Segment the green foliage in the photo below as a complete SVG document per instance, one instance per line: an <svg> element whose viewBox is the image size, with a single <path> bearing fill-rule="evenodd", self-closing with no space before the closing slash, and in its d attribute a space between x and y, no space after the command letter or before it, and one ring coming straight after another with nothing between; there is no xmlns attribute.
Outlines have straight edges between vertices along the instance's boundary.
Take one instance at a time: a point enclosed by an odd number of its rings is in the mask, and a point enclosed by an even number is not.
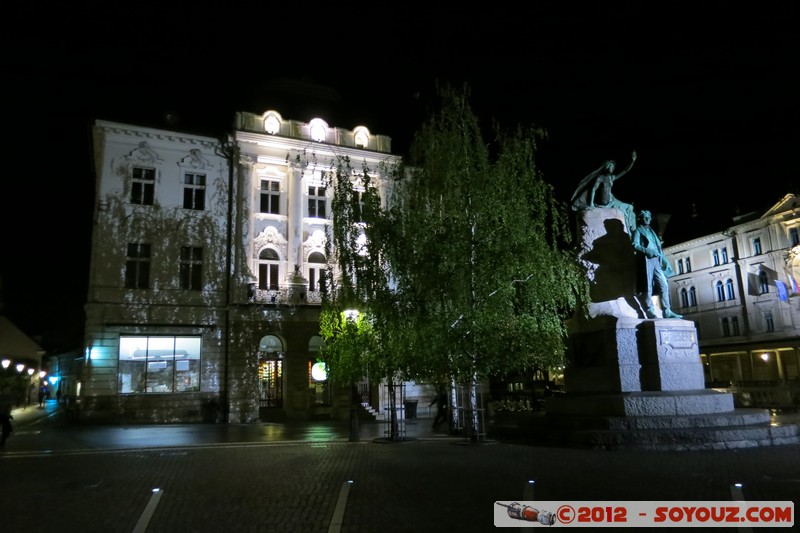
<svg viewBox="0 0 800 533"><path fill-rule="evenodd" d="M496 128L491 152L484 141L478 120L468 105L468 90L457 91L446 87L440 90L441 108L430 117L414 138L411 165L387 169L390 187L361 174L368 201L360 222L356 222L351 169L347 179L338 180L334 208L334 239L342 280L335 301L364 310L371 323L369 350L351 340L340 344L362 352L349 354L355 361L410 376L475 378L534 368L546 368L563 362L565 322L588 292L587 282L573 255L567 207L555 199L552 186L544 181L535 164L536 143L545 132L520 127L510 134ZM332 319L328 339L352 335Z"/></svg>

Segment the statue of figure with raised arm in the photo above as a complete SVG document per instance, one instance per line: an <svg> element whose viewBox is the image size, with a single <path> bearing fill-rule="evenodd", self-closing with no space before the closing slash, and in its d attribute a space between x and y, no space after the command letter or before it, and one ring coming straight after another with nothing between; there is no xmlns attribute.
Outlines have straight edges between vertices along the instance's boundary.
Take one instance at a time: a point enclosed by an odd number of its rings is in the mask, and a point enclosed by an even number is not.
<svg viewBox="0 0 800 533"><path fill-rule="evenodd" d="M605 161L602 166L588 175L580 182L571 199L573 210L600 208L615 208L621 211L625 219L625 223L628 234L631 236L636 227L636 218L633 205L619 200L612 194L612 187L615 181L630 171L638 155L633 150L631 162L626 168L615 175L615 162L611 160Z"/></svg>

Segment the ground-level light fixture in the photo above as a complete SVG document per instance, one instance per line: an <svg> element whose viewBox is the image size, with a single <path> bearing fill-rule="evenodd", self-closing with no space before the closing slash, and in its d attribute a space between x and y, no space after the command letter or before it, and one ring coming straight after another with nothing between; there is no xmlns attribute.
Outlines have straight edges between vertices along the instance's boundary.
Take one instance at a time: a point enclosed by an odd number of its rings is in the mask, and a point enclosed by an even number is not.
<svg viewBox="0 0 800 533"><path fill-rule="evenodd" d="M8 368L10 366L11 362L11 360L9 359L3 359L0 363L4 369Z"/></svg>

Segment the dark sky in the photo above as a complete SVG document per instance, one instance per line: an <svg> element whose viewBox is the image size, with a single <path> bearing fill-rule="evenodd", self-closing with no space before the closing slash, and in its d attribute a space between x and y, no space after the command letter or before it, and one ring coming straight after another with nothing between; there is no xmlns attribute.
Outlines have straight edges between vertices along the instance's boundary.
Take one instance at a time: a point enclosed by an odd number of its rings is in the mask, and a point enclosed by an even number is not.
<svg viewBox="0 0 800 533"><path fill-rule="evenodd" d="M539 144L538 165L561 199L568 200L578 182L608 158L625 167L633 149L640 155L632 171L615 185L615 195L642 208L672 216L663 237L673 245L687 226L693 204L700 215L692 224L717 229L734 215L766 207L796 189L800 175L798 121L800 34L798 2L780 0L748 4L724 1L533 1L529 2L459 3L447 6L408 2L387 8L387 2L325 4L324 9L301 3L237 3L237 10L208 4L87 3L50 6L31 2L4 8L1 38L6 120L6 165L1 189L0 270L6 314L31 335L46 335L52 344L80 344L87 281L93 193L88 127L93 117L156 125L165 111L177 112L185 129L224 136L236 111L262 112L271 107L289 119L308 120L318 113L331 125L350 129L360 124L392 138L395 153L404 154L438 82L470 86L472 107L486 126L496 119L506 130L521 124L546 128L549 137ZM268 90L275 79L301 80L333 89L340 99L318 107L294 107Z"/></svg>

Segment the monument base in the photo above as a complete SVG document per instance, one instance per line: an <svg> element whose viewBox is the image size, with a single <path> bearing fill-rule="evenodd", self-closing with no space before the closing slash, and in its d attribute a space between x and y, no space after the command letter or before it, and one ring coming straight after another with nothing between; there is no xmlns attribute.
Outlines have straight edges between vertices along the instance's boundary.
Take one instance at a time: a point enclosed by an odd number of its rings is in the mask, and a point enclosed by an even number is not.
<svg viewBox="0 0 800 533"><path fill-rule="evenodd" d="M644 310L636 293L637 270L630 238L625 229L623 214L615 209L594 209L581 212L579 218L580 263L585 267L590 284L590 300L585 313L568 322L567 369L565 373L565 394L545 400L544 433L552 444L613 448L677 449L734 448L780 444L800 443L800 425L771 426L769 410L734 409L733 394L705 388L705 380L694 322L679 319L645 318Z"/></svg>

